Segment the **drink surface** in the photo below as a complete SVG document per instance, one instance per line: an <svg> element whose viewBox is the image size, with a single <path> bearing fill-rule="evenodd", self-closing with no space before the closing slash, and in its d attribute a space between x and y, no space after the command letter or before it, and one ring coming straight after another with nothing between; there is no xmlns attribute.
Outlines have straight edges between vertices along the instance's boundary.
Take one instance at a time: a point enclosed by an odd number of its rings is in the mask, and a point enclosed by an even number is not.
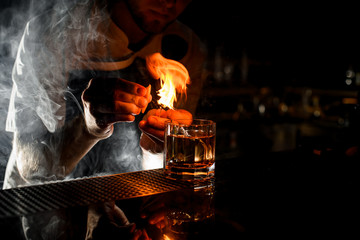
<svg viewBox="0 0 360 240"><path fill-rule="evenodd" d="M166 141L166 157L165 159L167 167L190 168L202 168L212 166L215 160L215 135L205 136L196 136L172 135L168 135Z"/></svg>

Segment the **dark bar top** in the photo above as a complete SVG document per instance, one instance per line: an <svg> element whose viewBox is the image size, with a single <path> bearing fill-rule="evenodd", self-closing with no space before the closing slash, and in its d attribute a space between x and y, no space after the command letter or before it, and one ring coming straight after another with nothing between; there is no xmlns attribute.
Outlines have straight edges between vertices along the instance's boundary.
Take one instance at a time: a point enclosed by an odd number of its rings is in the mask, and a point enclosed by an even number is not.
<svg viewBox="0 0 360 240"><path fill-rule="evenodd" d="M0 230L5 233L14 233L22 225L17 213L30 213L35 216L38 212L53 212L46 210L54 208L73 211L77 204L83 209L95 202L100 203L112 199L126 214L130 222L134 222L139 227L150 229L155 228L140 217L143 210L150 205L161 205L171 212L175 208L193 210L204 208L207 212L214 211L214 218L210 218L205 227L206 231L204 236L208 239L240 239L247 234L273 236L285 236L289 238L317 234L324 236L339 234L343 237L358 233L359 228L357 218L359 212L357 192L359 188L359 159L355 157L346 157L342 153L323 148L321 152L304 149L291 151L274 153L267 153L257 152L252 154L227 158L217 159L213 197L210 193L204 198L193 197L185 190L193 188L185 182L172 182L167 179L164 183L161 169L78 180L73 180L68 182L52 183L57 186L54 190L48 190L50 185L36 186L15 190L11 193L6 191L0 193L0 204L3 218L0 218ZM41 201L34 204L34 210L26 208L28 203L23 200L16 200L17 194L23 198L23 194L28 192L30 188L43 188L51 194L57 194L56 201L49 200L49 206L43 208L39 206L53 197L48 196L29 194L29 201ZM66 195L62 195L68 185L74 185L74 190ZM136 176L128 181L122 182L121 178L127 176ZM8 209L10 205L18 208L16 214ZM159 182L162 187L151 188L153 182ZM9 205L6 199L9 195L13 196ZM163 239L154 237L162 233L158 231L151 239ZM64 205L58 204L60 197ZM88 200L95 196L96 201ZM190 237L187 239L202 239ZM12 239L24 239L20 237Z"/></svg>
<svg viewBox="0 0 360 240"><path fill-rule="evenodd" d="M192 187L193 185L186 182L175 181L170 179L166 179L162 169L149 170L127 173L77 179L45 183L40 185L34 185L4 190L0 191L0 218L26 215L38 212L63 208L78 206L82 206L94 203L140 197L171 191Z"/></svg>

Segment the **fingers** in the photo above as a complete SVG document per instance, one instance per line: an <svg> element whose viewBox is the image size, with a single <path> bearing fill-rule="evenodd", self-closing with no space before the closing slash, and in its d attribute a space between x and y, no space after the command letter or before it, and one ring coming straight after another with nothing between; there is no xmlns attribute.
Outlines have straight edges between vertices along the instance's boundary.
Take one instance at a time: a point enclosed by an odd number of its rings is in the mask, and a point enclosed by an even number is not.
<svg viewBox="0 0 360 240"><path fill-rule="evenodd" d="M149 136L154 138L159 141L163 142L164 140L164 129L160 129L153 126L149 124L149 121L148 121L143 120L139 122L139 126L140 130ZM150 119L153 118L152 116ZM158 127L160 125L159 123ZM147 119L149 120L149 118Z"/></svg>
<svg viewBox="0 0 360 240"><path fill-rule="evenodd" d="M150 83L146 89L147 89L147 92L145 96L148 101L148 103L151 102L152 98L151 91L151 85ZM141 111L143 113L145 112L146 108L147 107L143 107Z"/></svg>
<svg viewBox="0 0 360 240"><path fill-rule="evenodd" d="M140 108L146 107L147 105L151 100L151 94L150 97L146 95L137 95L125 92L121 90L117 90L114 94L114 101L130 103L132 103L139 107Z"/></svg>
<svg viewBox="0 0 360 240"><path fill-rule="evenodd" d="M172 110L171 109L167 111L167 117L172 120L175 120L180 123L185 124L191 124L192 120L192 114L186 110L182 109L174 110Z"/></svg>
<svg viewBox="0 0 360 240"><path fill-rule="evenodd" d="M139 114L142 108L146 108L148 104L151 100L151 95L147 93L147 89L140 85L134 83L128 82L132 84L132 89L127 85L122 85L128 87L120 88L116 88L111 90L104 90L104 87L99 87L95 92L95 87L91 86L86 91L85 89L83 100L90 103L92 110L101 113L128 113ZM114 85L114 83L111 84Z"/></svg>
<svg viewBox="0 0 360 240"><path fill-rule="evenodd" d="M155 225L159 228L161 229L165 227L166 216L166 212L165 210L161 210L154 213L148 218L148 222L153 225Z"/></svg>
<svg viewBox="0 0 360 240"><path fill-rule="evenodd" d="M154 133L159 133L162 135L163 135L165 127L166 122L170 119L157 116L148 116L146 120L144 120L140 121L139 126L142 129L146 131L148 130Z"/></svg>
<svg viewBox="0 0 360 240"><path fill-rule="evenodd" d="M87 108L86 114L90 113L97 125L101 127L110 125L117 122L124 121L134 121L135 117L133 116L140 114L141 111L145 111L148 104L151 100L150 87L146 88L139 84L122 79L116 78L96 78L90 80L88 87L83 93L82 97L84 108Z"/></svg>
<svg viewBox="0 0 360 240"><path fill-rule="evenodd" d="M162 201L159 203L155 203L155 205L152 205L150 206L142 212L140 216L142 219L146 219L149 224L154 225L158 228L161 229L165 227L167 223L166 215L167 211L167 209Z"/></svg>
<svg viewBox="0 0 360 240"><path fill-rule="evenodd" d="M159 229L163 229L167 225L166 212L165 210L161 210L159 211L158 211L149 216L147 220L149 224L154 225ZM148 217L143 215L142 218L146 218Z"/></svg>
<svg viewBox="0 0 360 240"><path fill-rule="evenodd" d="M147 98L142 96L138 96L132 95L126 93L122 93L121 97L115 97L114 100L120 102L132 103L140 108L146 107L151 100L150 98L150 100Z"/></svg>
<svg viewBox="0 0 360 240"><path fill-rule="evenodd" d="M143 120L139 122L139 127L143 132L149 136L154 138L162 142L164 141L164 133L165 125L167 121L172 120L184 124L191 124L192 120L192 115L190 112L181 109L177 110L167 110L167 111L160 109L152 109L144 116Z"/></svg>
<svg viewBox="0 0 360 240"><path fill-rule="evenodd" d="M148 113L143 119L148 127L151 127L159 130L163 130L165 127L166 122L170 121L168 120L173 120L180 123L186 123L188 124L192 122L192 114L189 112L185 110L180 109L178 110L167 110L167 111L160 109L153 109L148 112Z"/></svg>
<svg viewBox="0 0 360 240"><path fill-rule="evenodd" d="M152 116L156 116L164 118L167 118L167 111L166 111L162 109L152 109L150 110L149 110L145 116L144 115L143 120L147 120L148 118L148 117Z"/></svg>
<svg viewBox="0 0 360 240"><path fill-rule="evenodd" d="M144 229L136 229L133 238L132 236L132 240L151 240L151 239L148 235L146 230Z"/></svg>
<svg viewBox="0 0 360 240"><path fill-rule="evenodd" d="M149 116L147 120L147 124L153 128L159 130L163 130L165 129L165 125L168 120L169 122L169 119L161 117L155 116Z"/></svg>

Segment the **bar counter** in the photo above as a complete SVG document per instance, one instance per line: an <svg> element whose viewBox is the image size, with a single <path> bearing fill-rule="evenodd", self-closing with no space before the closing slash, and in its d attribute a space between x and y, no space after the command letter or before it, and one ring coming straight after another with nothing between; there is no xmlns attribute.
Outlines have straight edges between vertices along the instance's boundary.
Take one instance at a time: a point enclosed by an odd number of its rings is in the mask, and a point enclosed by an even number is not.
<svg viewBox="0 0 360 240"><path fill-rule="evenodd" d="M348 157L341 153L324 150L321 154L298 149L293 151L272 153L257 153L250 155L216 160L215 179L199 187L185 182L169 181L163 185L162 169L158 169L117 175L102 176L99 184L99 177L73 180L57 183L52 183L47 187L49 196L41 196L41 190L26 202L15 200L18 195L20 200L24 194L37 186L16 189L13 193L0 192L1 204L0 228L3 236L11 236L11 239L25 239L21 232L22 217L36 218L43 215L48 216L60 214L74 217L67 223L68 231L72 237L61 239L84 239L86 232L86 213L91 209L100 209L112 202L121 209L132 226L137 229L145 229L150 239L240 239L249 235L283 236L289 239L300 236L327 235L337 234L358 236L358 202L357 192L359 188L358 180L359 162L358 156ZM107 225L105 220L93 234L104 239L131 239L132 235L126 230ZM163 220L162 223L151 223L150 218L152 214ZM182 226L184 216L189 218L189 224ZM155 180L158 187L148 190ZM127 178L123 177L136 175L137 179ZM57 185L51 193L51 185ZM12 203L7 202L11 194ZM54 201L47 203L51 196ZM54 195L63 196L59 198Z"/></svg>

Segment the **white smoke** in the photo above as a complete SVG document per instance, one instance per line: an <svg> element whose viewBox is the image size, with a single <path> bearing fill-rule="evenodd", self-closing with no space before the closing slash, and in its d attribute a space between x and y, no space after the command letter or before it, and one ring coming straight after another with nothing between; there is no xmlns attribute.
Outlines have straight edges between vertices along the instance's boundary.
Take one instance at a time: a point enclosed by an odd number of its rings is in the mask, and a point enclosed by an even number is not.
<svg viewBox="0 0 360 240"><path fill-rule="evenodd" d="M41 148L53 154L54 158L59 157L56 147L61 145L62 136L57 137L56 132L59 122L63 122L64 110L56 100L57 96L63 97L63 92L57 90L67 91L65 85L67 80L63 70L63 64L54 49L59 50L58 46L72 53L74 60L80 60L88 57L89 42L95 42L100 45L105 39L96 29L101 20L102 8L89 19L85 18L87 12L78 11L70 12L70 8L75 4L86 5L94 0L1 0L0 5L0 133L0 189L4 176L5 168L9 158L12 147L12 133L5 130L15 130L20 127L23 133L29 132L32 139L26 139L26 142L34 143ZM107 151L105 155L97 156L98 159L102 158L108 165L101 168L104 173L96 172L97 174L110 173L119 169L118 164L122 165L124 171L132 171L139 170L139 160L133 165L132 155L138 160L140 156L132 149L130 156L125 155L130 151L124 149L123 155L119 156ZM38 216L23 218L24 229L30 234L31 230L40 230L43 239L54 239L63 233L53 231L62 225L62 218L53 216L49 222L39 222ZM38 179L56 180L42 169L46 164L46 160L42 160L45 154L31 145L26 150L33 161L37 161L35 170ZM113 136L112 138L119 148L134 148L132 138L138 137L135 130L119 123L118 130L127 129L131 132L130 138ZM22 118L6 123L9 107L11 92L12 87L17 87L16 104L16 111L21 112ZM42 17L51 11L54 15L50 20ZM55 133L53 138L48 138L47 132ZM54 85L54 79L60 79L64 77L62 82L55 81L58 85ZM40 40L51 45L39 45ZM38 70L47 68L52 70L42 72ZM117 158L125 159L121 162L113 161ZM100 146L109 147L105 141ZM86 10L80 6L79 10ZM25 38L30 41L21 41Z"/></svg>
<svg viewBox="0 0 360 240"><path fill-rule="evenodd" d="M60 156L56 147L61 145L63 139L61 134L55 135L50 140L46 132L55 133L64 121L65 112L70 109L64 109L64 93L67 93L66 97L73 98L67 85L68 75L63 71L70 63L62 60L66 54L71 54L72 62L80 63L87 59L95 60L104 56L94 54L88 55L91 50L105 48L106 38L103 31L99 31L99 26L102 26L106 9L105 1L87 0L23 0L17 1L1 0L0 19L0 92L3 96L0 100L0 127L1 131L0 144L0 182L3 178L3 174L11 151L11 133L5 130L13 131L20 127L23 133L31 133L30 137L39 140L35 143L52 155L54 161ZM38 162L35 168L38 175L54 180L53 176L47 176L41 172L47 161L41 159L43 152L36 152L37 147L31 145L25 150L31 153L32 159L36 158ZM132 158L122 156L129 150L125 150L119 155L109 154L109 159L123 158L125 162L121 162L124 171L139 170L139 153L135 154L135 165L131 166ZM15 100L17 115L17 119L9 117L6 123L7 115L16 109L9 109L9 100L13 86L17 88L17 94ZM119 128L129 129L129 138L120 140L126 145L131 151L135 148L133 138L138 137L135 132L119 123ZM97 1L98 11L91 12L88 6L92 6ZM76 4L78 6L75 11L71 8ZM91 70L92 65L85 66ZM78 109L79 103L74 108ZM113 139L115 143L119 139ZM47 44L38 44L42 42Z"/></svg>
<svg viewBox="0 0 360 240"><path fill-rule="evenodd" d="M23 34L26 23L33 17L48 9L52 6L52 1L40 0L33 1L27 0L19 0L15 1L9 0L1 0L0 3L0 92L1 96L0 101L0 189L2 186L5 169L11 150L12 133L5 131L6 120L8 111L12 85L12 71L21 38Z"/></svg>
<svg viewBox="0 0 360 240"><path fill-rule="evenodd" d="M26 22L29 18L29 11L30 1L20 1L2 0L0 3L0 96L1 94L0 103L0 183L1 187L8 158L11 151L11 144L12 134L5 131L5 125L12 85L11 78L11 73L20 39Z"/></svg>

